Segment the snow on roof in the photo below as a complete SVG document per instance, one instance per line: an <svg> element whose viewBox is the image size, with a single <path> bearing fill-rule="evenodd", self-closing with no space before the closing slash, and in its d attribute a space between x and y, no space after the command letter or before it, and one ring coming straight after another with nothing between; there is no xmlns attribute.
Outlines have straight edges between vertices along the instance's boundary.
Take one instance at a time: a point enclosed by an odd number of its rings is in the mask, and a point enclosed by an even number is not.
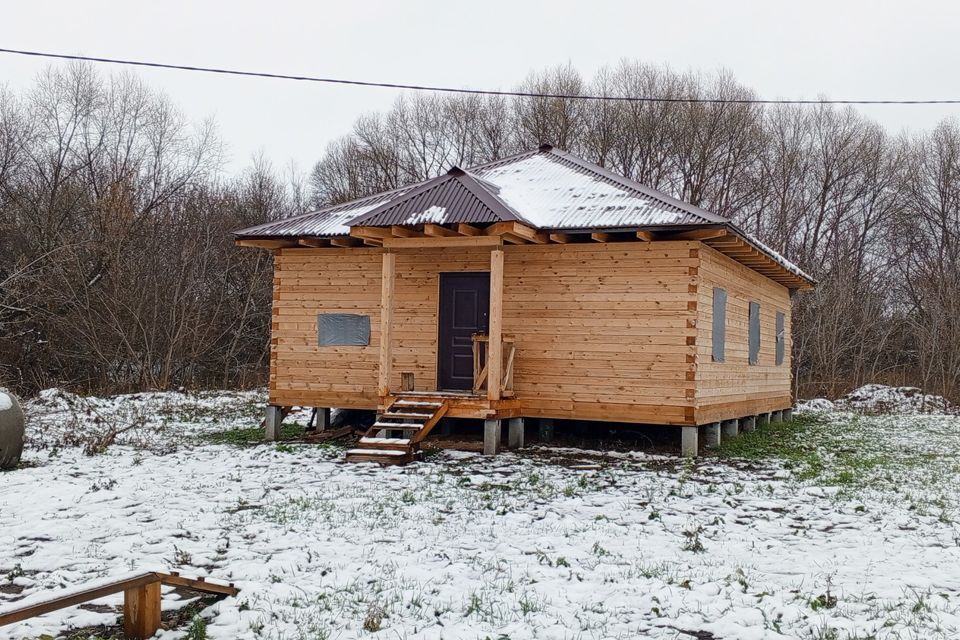
<svg viewBox="0 0 960 640"><path fill-rule="evenodd" d="M731 224L730 226L734 228L745 240L761 252L765 254L787 270L811 282L815 282L814 278L805 272L798 266L765 244Z"/></svg>
<svg viewBox="0 0 960 640"><path fill-rule="evenodd" d="M400 189L321 209L314 212L237 231L237 237L332 236L349 234L350 223L379 224L378 216L368 216L376 209L380 209L391 224L415 224L427 220L437 222L436 210L425 216L431 206L446 207L448 215L442 217L445 222L491 221L490 209L497 210L496 219L506 219L502 209L513 213L512 219L522 219L539 228L569 229L726 224L728 220L613 173L570 154L544 146L538 151L527 152L475 167L467 171L453 169L449 174ZM484 198L488 207L473 207L476 214L451 210L448 201L454 188L462 193L464 185L485 189L493 202ZM424 198L432 195L444 200L420 206Z"/></svg>
<svg viewBox="0 0 960 640"><path fill-rule="evenodd" d="M613 176L601 168L559 151L532 154L477 168L470 171L499 188L498 196L536 227L558 229L604 228L722 223L728 220L703 212L694 212L692 206L680 207L681 203L619 176Z"/></svg>
<svg viewBox="0 0 960 640"><path fill-rule="evenodd" d="M502 220L517 220L541 229L580 230L625 228L727 226L791 273L812 282L812 278L779 254L736 227L728 219L660 192L568 153L545 145L538 150L526 152L464 170L454 167L446 174L406 187L331 206L306 214L260 225L234 232L238 238L328 237L349 235L351 226L373 226L496 222Z"/></svg>
<svg viewBox="0 0 960 640"><path fill-rule="evenodd" d="M367 213L400 194L404 193L408 189L399 189L323 208L316 211L255 226L234 232L237 237L294 237L301 236L320 237L343 236L349 235L350 222L358 217Z"/></svg>

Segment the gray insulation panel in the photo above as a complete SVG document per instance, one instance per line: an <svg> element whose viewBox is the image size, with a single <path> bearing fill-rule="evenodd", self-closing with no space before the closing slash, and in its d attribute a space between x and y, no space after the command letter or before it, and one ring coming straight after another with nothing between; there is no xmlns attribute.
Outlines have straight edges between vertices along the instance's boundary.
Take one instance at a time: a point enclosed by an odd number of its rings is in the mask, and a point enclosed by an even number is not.
<svg viewBox="0 0 960 640"><path fill-rule="evenodd" d="M712 359L716 362L724 362L725 356L725 326L726 304L727 296L725 290L721 288L713 288L712 334Z"/></svg>
<svg viewBox="0 0 960 640"><path fill-rule="evenodd" d="M317 324L318 346L368 346L370 341L370 319L368 315L350 314L331 314L317 314Z"/></svg>
<svg viewBox="0 0 960 640"><path fill-rule="evenodd" d="M776 365L783 365L785 354L785 314L781 312L777 312L776 317Z"/></svg>
<svg viewBox="0 0 960 640"><path fill-rule="evenodd" d="M758 364L760 348L760 304L755 302L750 302L749 307L749 364L754 365Z"/></svg>

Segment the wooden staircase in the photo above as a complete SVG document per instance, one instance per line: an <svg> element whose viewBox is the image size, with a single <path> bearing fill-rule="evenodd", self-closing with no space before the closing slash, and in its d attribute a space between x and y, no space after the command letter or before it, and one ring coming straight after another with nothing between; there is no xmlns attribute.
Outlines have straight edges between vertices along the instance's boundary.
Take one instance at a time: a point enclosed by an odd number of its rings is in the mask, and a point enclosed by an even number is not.
<svg viewBox="0 0 960 640"><path fill-rule="evenodd" d="M415 459L420 454L420 444L429 434L432 429L446 413L450 405L445 398L412 392L397 394L388 405L386 410L378 415L374 423L360 439L357 447L346 452L346 462L377 462L383 464L405 464Z"/></svg>

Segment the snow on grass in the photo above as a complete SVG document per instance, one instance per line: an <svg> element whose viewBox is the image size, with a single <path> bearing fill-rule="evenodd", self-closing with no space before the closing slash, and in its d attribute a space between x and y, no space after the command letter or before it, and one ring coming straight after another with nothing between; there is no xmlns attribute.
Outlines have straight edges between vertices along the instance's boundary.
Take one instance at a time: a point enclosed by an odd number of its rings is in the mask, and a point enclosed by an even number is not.
<svg viewBox="0 0 960 640"><path fill-rule="evenodd" d="M542 447L491 458L460 452L437 452L421 463L399 468L342 464L343 448L330 445L248 445L263 400L256 394L141 394L108 399L60 399L28 404L31 443L26 467L0 475L0 598L7 600L138 569L167 568L234 581L242 592L205 610L209 638L673 638L954 638L960 635L960 529L957 525L960 418L953 416L869 416L835 411L804 415L794 422L762 428L725 444L719 454L692 463L669 457ZM116 615L71 609L0 629L0 638L34 637L72 625L112 623ZM103 424L136 424L94 456L81 445L50 444L57 422L71 422L70 438L86 429L99 434ZM183 630L162 632L165 638L184 638Z"/></svg>

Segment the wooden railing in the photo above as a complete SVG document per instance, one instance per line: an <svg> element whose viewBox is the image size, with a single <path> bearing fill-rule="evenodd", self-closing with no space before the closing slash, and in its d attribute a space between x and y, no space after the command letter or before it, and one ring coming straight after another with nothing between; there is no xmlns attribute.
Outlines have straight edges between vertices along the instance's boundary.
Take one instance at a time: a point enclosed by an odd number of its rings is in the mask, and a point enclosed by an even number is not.
<svg viewBox="0 0 960 640"><path fill-rule="evenodd" d="M148 571L96 583L88 586L62 590L50 596L37 595L0 609L0 626L11 624L61 609L122 592L124 593L123 617L124 638L139 640L152 637L160 627L161 601L160 585L170 585L184 587L198 591L234 597L240 591L231 584L223 584L208 581L203 578L186 578L175 572L168 573Z"/></svg>
<svg viewBox="0 0 960 640"><path fill-rule="evenodd" d="M472 335L473 343L473 392L479 392L487 388L488 368L489 336L485 334L476 334ZM513 396L513 367L516 353L515 340L507 335L502 337L504 363L502 369L502 378L500 385L501 396Z"/></svg>

